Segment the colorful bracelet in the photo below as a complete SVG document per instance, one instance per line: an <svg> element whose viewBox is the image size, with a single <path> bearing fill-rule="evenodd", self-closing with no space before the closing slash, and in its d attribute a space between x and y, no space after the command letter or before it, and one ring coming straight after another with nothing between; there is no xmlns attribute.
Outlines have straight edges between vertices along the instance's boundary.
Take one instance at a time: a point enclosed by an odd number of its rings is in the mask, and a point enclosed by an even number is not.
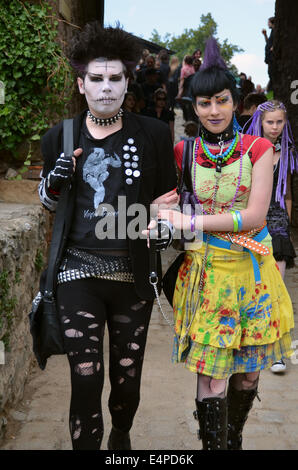
<svg viewBox="0 0 298 470"><path fill-rule="evenodd" d="M238 219L235 211L231 211L231 214L233 218L233 232L238 232Z"/></svg>
<svg viewBox="0 0 298 470"><path fill-rule="evenodd" d="M242 217L240 211L235 211L237 217L238 223L238 231L241 232L242 230L243 222Z"/></svg>

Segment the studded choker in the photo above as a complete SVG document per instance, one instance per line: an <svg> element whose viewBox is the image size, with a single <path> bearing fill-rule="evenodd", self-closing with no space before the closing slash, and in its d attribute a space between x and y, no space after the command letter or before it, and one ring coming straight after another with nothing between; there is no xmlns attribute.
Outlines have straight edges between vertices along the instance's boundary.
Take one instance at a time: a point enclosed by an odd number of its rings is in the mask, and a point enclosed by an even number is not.
<svg viewBox="0 0 298 470"><path fill-rule="evenodd" d="M112 117L108 118L99 118L95 117L88 109L87 114L88 118L92 120L96 125L101 126L108 126L112 125L118 121L123 115L123 111L121 107L120 109L116 115Z"/></svg>
<svg viewBox="0 0 298 470"><path fill-rule="evenodd" d="M234 138L236 133L234 128L233 121L234 120L232 120L229 126L222 132L218 134L215 134L209 131L201 124L200 127L200 131L199 135L206 141L211 144L217 144L221 141L228 142L226 141L233 140Z"/></svg>

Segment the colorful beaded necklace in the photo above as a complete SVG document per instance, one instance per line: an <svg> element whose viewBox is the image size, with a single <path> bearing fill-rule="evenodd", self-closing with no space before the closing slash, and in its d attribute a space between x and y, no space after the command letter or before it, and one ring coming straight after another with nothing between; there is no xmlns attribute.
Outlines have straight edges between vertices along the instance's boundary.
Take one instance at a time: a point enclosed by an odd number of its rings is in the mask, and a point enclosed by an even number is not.
<svg viewBox="0 0 298 470"><path fill-rule="evenodd" d="M239 137L240 141L240 168L239 172L237 185L235 193L230 205L226 208L226 211L232 209L235 203L241 182L242 176L243 152L243 140L241 134L237 133ZM193 147L193 156L194 168L193 189L195 198L198 204L202 205L203 207L203 202L199 200L198 196L196 192L196 188L195 184L196 180L196 170L198 163L196 162L196 158L198 155L198 151L201 139L199 138L198 138ZM210 215L206 212L203 208L203 213L206 215Z"/></svg>
<svg viewBox="0 0 298 470"><path fill-rule="evenodd" d="M239 141L239 134L237 131L236 134L232 142L226 151L221 155L222 159L222 163L225 163L231 156L233 154L236 147ZM201 136L200 141L203 150L205 154L211 161L216 162L219 154L215 155L213 155L204 142L202 137Z"/></svg>

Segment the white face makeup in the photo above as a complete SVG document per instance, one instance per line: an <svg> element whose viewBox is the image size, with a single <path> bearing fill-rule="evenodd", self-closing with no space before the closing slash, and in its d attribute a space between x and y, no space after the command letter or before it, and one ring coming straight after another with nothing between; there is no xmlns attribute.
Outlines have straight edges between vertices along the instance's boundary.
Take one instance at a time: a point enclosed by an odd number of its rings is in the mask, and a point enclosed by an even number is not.
<svg viewBox="0 0 298 470"><path fill-rule="evenodd" d="M123 63L119 60L108 60L104 58L100 58L94 60L89 63L86 75L84 79L78 78L78 84L80 93L85 95L90 111L95 117L104 118L115 116L118 112L123 102L125 94L127 90L128 79L125 78Z"/></svg>

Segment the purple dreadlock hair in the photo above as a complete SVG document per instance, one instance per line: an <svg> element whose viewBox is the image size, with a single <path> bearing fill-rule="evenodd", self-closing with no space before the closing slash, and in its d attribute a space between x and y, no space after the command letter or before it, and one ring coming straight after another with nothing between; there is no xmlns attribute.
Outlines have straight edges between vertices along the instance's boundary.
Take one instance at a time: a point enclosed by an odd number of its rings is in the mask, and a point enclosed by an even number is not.
<svg viewBox="0 0 298 470"><path fill-rule="evenodd" d="M261 104L257 107L257 110L252 117L246 124L243 131L246 135L247 134L263 137L262 121L265 112L273 112L277 110L284 110L286 122L281 135L281 146L280 163L278 181L275 197L275 201L279 202L281 207L285 208L284 198L286 193L287 185L287 177L289 165L290 162L290 172L298 171L298 155L295 147L294 140L286 109L283 103L275 100L271 100Z"/></svg>

